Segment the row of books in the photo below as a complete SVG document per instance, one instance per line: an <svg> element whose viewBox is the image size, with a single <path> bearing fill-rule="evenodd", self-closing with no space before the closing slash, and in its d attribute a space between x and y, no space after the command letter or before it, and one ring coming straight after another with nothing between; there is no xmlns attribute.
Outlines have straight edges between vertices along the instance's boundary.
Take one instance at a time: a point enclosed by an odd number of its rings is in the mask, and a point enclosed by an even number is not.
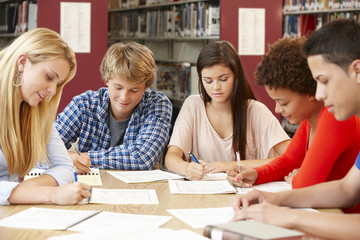
<svg viewBox="0 0 360 240"><path fill-rule="evenodd" d="M163 93L169 97L179 99L185 99L188 95L198 94L198 80L196 67L191 65L190 63L180 63L176 64L156 64L156 76L155 81L152 87L153 89Z"/></svg>
<svg viewBox="0 0 360 240"><path fill-rule="evenodd" d="M110 38L125 37L191 37L218 36L220 33L220 7L217 5L213 5L201 2L176 6L170 9L161 9L145 11L114 12L110 14Z"/></svg>
<svg viewBox="0 0 360 240"><path fill-rule="evenodd" d="M308 11L323 10L349 9L358 8L360 7L360 0L285 0L284 3L284 12Z"/></svg>
<svg viewBox="0 0 360 240"><path fill-rule="evenodd" d="M186 0L109 0L109 10L124 9L131 8L135 8L141 6L147 6L165 4L163 3L179 2L188 1Z"/></svg>
<svg viewBox="0 0 360 240"><path fill-rule="evenodd" d="M358 12L337 12L325 14L317 15L312 14L306 15L298 15L284 16L284 37L308 36L316 29L320 28L324 24L333 20L346 18L347 19L353 19L360 23L360 11Z"/></svg>
<svg viewBox="0 0 360 240"><path fill-rule="evenodd" d="M37 4L26 0L20 3L5 3L0 5L0 33L21 33L37 27Z"/></svg>

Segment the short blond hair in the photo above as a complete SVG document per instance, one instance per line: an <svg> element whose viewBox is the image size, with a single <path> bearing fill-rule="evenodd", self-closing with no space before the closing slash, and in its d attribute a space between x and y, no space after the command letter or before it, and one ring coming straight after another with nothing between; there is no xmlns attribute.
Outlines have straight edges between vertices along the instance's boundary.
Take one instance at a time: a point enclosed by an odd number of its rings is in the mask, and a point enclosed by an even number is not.
<svg viewBox="0 0 360 240"><path fill-rule="evenodd" d="M146 82L146 87L150 87L153 83L155 78L155 62L153 54L147 47L141 44L135 42L131 42L123 43L119 42L111 45L104 57L102 62L100 66L100 71L103 81L106 83L112 78L118 75L124 78L128 81L135 83L139 83Z"/></svg>

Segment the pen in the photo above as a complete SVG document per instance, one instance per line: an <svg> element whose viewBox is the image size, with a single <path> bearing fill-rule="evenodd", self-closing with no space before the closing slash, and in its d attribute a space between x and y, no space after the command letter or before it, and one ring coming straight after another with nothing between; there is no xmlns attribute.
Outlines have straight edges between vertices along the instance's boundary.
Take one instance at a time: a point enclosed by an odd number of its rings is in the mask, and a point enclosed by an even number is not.
<svg viewBox="0 0 360 240"><path fill-rule="evenodd" d="M74 174L75 182L77 182L77 170L75 166L74 168Z"/></svg>
<svg viewBox="0 0 360 240"><path fill-rule="evenodd" d="M78 155L81 155L77 148L78 147L74 145L76 144L72 144L73 147Z"/></svg>
<svg viewBox="0 0 360 240"><path fill-rule="evenodd" d="M191 158L195 163L199 163L200 165L200 163L196 158L191 152L190 150L189 154Z"/></svg>
<svg viewBox="0 0 360 240"><path fill-rule="evenodd" d="M236 152L236 156L238 164L239 169L239 173L241 173L242 169L241 171L241 161L240 163L241 160L239 152Z"/></svg>

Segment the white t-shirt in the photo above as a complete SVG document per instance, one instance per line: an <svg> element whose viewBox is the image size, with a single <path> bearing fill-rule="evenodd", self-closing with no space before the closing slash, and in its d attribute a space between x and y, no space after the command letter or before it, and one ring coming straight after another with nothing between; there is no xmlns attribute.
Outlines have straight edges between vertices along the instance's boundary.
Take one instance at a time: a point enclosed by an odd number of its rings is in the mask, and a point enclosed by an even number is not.
<svg viewBox="0 0 360 240"><path fill-rule="evenodd" d="M179 147L184 153L187 159L189 160L188 152L191 151L196 157L209 163L217 161L236 161L232 148L232 134L225 138L221 138L213 128L207 116L204 102L199 95L194 95L188 97L183 104L174 126L173 132L168 146L173 145ZM290 139L281 126L278 120L269 110L265 105L252 99L248 107L247 120L247 136L246 157L241 159L264 159L278 156L273 148L277 143Z"/></svg>

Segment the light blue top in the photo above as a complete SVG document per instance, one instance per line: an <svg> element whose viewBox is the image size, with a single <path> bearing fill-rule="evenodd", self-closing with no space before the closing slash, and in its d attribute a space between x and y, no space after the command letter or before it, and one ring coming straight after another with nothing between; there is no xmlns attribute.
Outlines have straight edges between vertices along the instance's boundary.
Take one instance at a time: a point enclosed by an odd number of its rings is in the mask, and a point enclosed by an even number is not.
<svg viewBox="0 0 360 240"><path fill-rule="evenodd" d="M44 174L49 174L61 185L74 181L74 174L73 165L71 160L65 147L63 142L60 137L55 127L53 127L51 133L47 148L48 159L50 164L49 169L44 172ZM18 185L20 181L17 174L9 174L7 162L0 147L0 205L10 205L8 200L14 188Z"/></svg>

